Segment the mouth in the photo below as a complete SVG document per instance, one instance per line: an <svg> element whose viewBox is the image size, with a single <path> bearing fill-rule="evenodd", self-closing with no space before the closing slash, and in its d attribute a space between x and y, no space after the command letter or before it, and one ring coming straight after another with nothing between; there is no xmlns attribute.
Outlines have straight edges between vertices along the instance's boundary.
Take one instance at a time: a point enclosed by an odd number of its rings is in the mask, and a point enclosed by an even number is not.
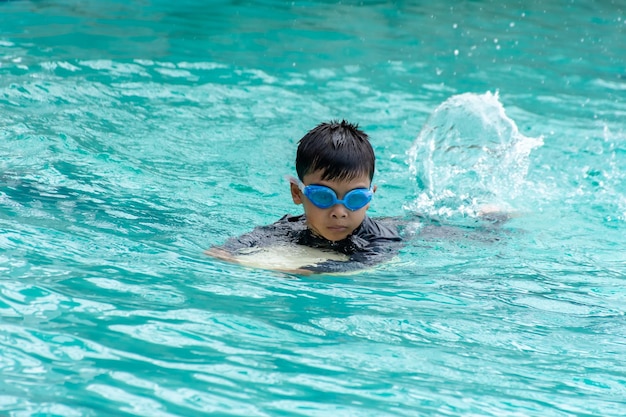
<svg viewBox="0 0 626 417"><path fill-rule="evenodd" d="M345 232L348 228L347 226L343 226L337 225L335 226L328 226L327 229L332 231L335 232Z"/></svg>

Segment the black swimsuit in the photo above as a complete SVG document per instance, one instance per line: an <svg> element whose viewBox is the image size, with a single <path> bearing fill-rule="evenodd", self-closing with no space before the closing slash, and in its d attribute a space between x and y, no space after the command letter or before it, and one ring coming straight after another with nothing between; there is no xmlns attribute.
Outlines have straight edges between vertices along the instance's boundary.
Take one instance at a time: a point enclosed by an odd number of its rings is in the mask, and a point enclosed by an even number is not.
<svg viewBox="0 0 626 417"><path fill-rule="evenodd" d="M257 227L252 232L230 239L220 248L236 254L242 248L265 247L280 243L296 244L316 248L335 251L349 256L349 261L328 260L315 265L308 265L301 268L315 272L343 272L361 269L387 260L394 256L400 248L402 240L397 231L395 226L388 224L383 220L377 220L366 217L359 227L357 227L351 235L341 241L331 241L316 235L307 227L304 215L294 216L286 215L278 221L270 225Z"/></svg>

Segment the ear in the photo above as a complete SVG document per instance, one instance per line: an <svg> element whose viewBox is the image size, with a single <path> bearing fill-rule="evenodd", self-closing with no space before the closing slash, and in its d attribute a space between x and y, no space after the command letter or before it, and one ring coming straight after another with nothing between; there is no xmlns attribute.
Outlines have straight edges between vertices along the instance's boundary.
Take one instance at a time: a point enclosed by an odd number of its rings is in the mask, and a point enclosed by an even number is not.
<svg viewBox="0 0 626 417"><path fill-rule="evenodd" d="M375 193L378 187L376 186L378 185L373 185L372 188L372 192ZM367 210L369 209L370 205L370 203L368 203L365 208Z"/></svg>
<svg viewBox="0 0 626 417"><path fill-rule="evenodd" d="M292 198L294 203L298 205L302 204L302 196L301 192L299 188L296 184L292 183L290 183L290 189Z"/></svg>

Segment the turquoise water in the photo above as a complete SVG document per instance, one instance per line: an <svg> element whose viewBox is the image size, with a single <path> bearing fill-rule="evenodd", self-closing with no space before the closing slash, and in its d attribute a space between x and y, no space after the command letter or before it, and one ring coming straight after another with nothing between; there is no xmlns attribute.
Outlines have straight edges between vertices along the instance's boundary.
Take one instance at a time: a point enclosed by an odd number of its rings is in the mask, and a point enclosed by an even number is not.
<svg viewBox="0 0 626 417"><path fill-rule="evenodd" d="M40 0L0 2L0 415L15 416L620 416L626 407L626 134L623 121L626 116L626 5L621 1L305 2ZM292 204L283 175L292 174L297 139L320 121L341 117L359 123L371 136L378 158L373 216L407 217L413 236L396 259L373 270L347 276L298 276L225 264L202 255L205 248L300 209ZM477 212L487 203L509 211L515 217L497 228L478 220Z"/></svg>

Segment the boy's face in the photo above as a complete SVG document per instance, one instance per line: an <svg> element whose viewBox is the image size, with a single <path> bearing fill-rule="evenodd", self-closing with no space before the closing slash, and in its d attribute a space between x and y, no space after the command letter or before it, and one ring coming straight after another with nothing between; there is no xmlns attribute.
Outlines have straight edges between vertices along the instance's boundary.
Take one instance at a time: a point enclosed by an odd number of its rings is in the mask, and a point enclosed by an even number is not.
<svg viewBox="0 0 626 417"><path fill-rule="evenodd" d="M330 241L338 241L346 238L362 223L365 217L369 204L358 210L352 211L342 204L337 204L325 209L319 208L312 203L302 192L297 185L291 183L291 192L294 203L303 205L308 227L316 234ZM327 180L322 180L323 171L319 170L304 176L303 181L305 186L313 184L326 186L332 189L336 194L338 199L342 200L348 192L357 188L363 188L368 189L370 186L370 180L369 175L365 174L349 181ZM373 192L377 188L373 186Z"/></svg>

